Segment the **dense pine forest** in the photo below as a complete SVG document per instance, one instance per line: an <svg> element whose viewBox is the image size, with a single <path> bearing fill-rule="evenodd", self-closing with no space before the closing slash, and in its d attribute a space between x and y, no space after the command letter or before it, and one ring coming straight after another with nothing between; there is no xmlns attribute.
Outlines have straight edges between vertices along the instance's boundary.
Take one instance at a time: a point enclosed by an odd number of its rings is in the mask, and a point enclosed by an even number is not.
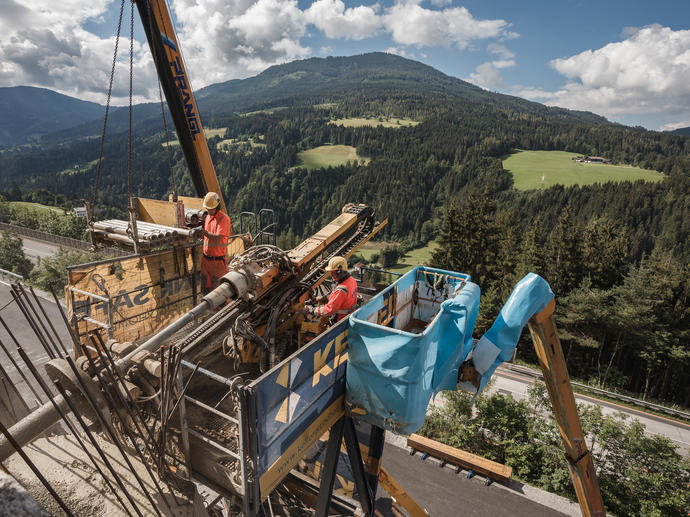
<svg viewBox="0 0 690 517"><path fill-rule="evenodd" d="M212 86L198 93L205 127L225 129L208 141L230 215L266 207L275 209L284 246L292 246L334 217L347 202L372 204L380 218L389 218L383 238L407 249L437 240L434 264L470 273L483 291L481 326L491 322L516 281L529 271L540 273L550 282L557 296L558 320L571 374L588 382L690 407L690 386L684 373L690 364L688 295L690 291L690 137L621 126L593 114L549 107L485 91L398 56L375 54L335 60L310 60L274 67L253 79ZM99 147L97 124L88 124L46 137L38 143L0 151L0 189L9 200L42 190L74 200L91 199ZM513 189L511 175L502 169L502 158L516 149L569 151L662 172L665 180L657 183L627 182L551 188L522 192ZM165 199L174 187L180 194L194 195L179 146L167 145L161 119L151 115L158 107L148 105L134 111L142 116L133 133L133 191L137 196ZM127 136L115 115L105 142L97 206L112 214L126 207ZM311 170L299 167L298 152L327 144L351 145L369 161ZM349 117L408 118L419 123L412 127L345 127L331 122ZM521 346L522 359L531 360L528 346Z"/></svg>

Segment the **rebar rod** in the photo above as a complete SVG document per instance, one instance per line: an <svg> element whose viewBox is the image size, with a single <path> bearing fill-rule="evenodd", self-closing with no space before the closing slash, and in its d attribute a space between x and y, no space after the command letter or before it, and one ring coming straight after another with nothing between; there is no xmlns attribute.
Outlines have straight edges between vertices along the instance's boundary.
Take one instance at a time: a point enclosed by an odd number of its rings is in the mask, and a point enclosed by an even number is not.
<svg viewBox="0 0 690 517"><path fill-rule="evenodd" d="M144 494L147 498L158 515L162 517L153 500L140 477L136 471L122 445L104 416L98 405L94 400L83 381L75 364L71 357L67 356L65 358L76 377L81 387L82 391L96 413L99 420L115 445L118 449L128 467L140 486Z"/></svg>
<svg viewBox="0 0 690 517"><path fill-rule="evenodd" d="M19 367L15 360L9 352L1 339L0 341L0 346L11 362L14 367L20 375L40 404L43 404L43 401L39 395L35 390L26 377L23 372ZM8 333L13 337L8 328L5 326ZM4 321L0 318L0 319L4 326Z"/></svg>
<svg viewBox="0 0 690 517"><path fill-rule="evenodd" d="M29 297L27 292L21 284L15 284L23 296L29 308L33 314L37 323L41 326L43 330L43 334L46 338L52 344L53 348L56 352L56 356L60 356L60 351L56 342L51 335L44 321L50 319L44 314L44 318L42 318L34 306ZM63 353L68 353L65 349ZM35 292L34 295L35 298Z"/></svg>
<svg viewBox="0 0 690 517"><path fill-rule="evenodd" d="M101 476L109 488L113 493L130 517L133 515L129 511L117 492L112 485L109 479L104 473L90 452L86 447L73 424L67 417L67 416L54 401L52 393L41 377L33 364L29 359L22 347L18 347L18 352L22 357L24 361L52 404L74 436L77 441Z"/></svg>
<svg viewBox="0 0 690 517"><path fill-rule="evenodd" d="M68 352L56 330L52 323L51 318L49 318L42 304L38 298L33 288L34 287L29 286L29 289L33 296L45 319L48 323L54 334L64 353L68 355Z"/></svg>
<svg viewBox="0 0 690 517"><path fill-rule="evenodd" d="M12 445L24 461L38 478L51 495L69 517L75 517L61 498L54 490L50 484L40 472L35 465L22 449L20 445L15 441L13 437L3 424L0 421L0 431Z"/></svg>
<svg viewBox="0 0 690 517"><path fill-rule="evenodd" d="M58 308L64 322L68 330L74 346L76 347L79 342L79 340L74 331L68 320L67 316L62 306L59 301L59 300L55 291L51 285L50 291L55 301L55 303ZM76 348L75 351L76 354Z"/></svg>
<svg viewBox="0 0 690 517"><path fill-rule="evenodd" d="M103 377L97 369L95 363L84 347L84 352L90 365L95 371L103 389L127 436L130 440L154 485L170 512L174 513L164 493L137 444L136 440L117 406L117 402L113 397L110 391L106 389L106 385ZM116 379L112 374L106 364L103 355L96 345L96 347L99 357L113 387L112 391L116 393L122 406L127 407L124 398L120 392ZM152 457L154 457L143 434L136 420L137 419L131 418L132 422L134 423L140 438L144 443ZM128 393L126 386L123 385L124 391Z"/></svg>
<svg viewBox="0 0 690 517"><path fill-rule="evenodd" d="M87 436L108 469L112 473L113 477L123 493L132 506L132 508L139 517L143 517L143 516L136 503L124 485L120 476L114 468L83 419L59 380L55 382L56 387L67 404L75 417L87 435Z"/></svg>
<svg viewBox="0 0 690 517"><path fill-rule="evenodd" d="M31 328L46 352L51 359L56 359L60 355L52 349L42 335L29 313L26 307L20 297L17 291L13 287L11 293L17 303L17 305Z"/></svg>
<svg viewBox="0 0 690 517"><path fill-rule="evenodd" d="M148 440L145 439L140 429L138 430L143 439L152 458L154 457L153 451L151 447L154 443L153 434L146 422L130 392L126 388L125 381L117 367L115 362L110 352L105 345L100 334L96 333L95 335L101 346L100 349L96 346L97 352L104 351L107 361L101 356L101 361L105 363L111 374L115 374L119 380L129 402L141 424L146 431ZM178 503L179 504L173 488L167 480L163 479ZM165 456L165 451L158 450L158 455ZM167 462L164 457L163 460L167 467Z"/></svg>

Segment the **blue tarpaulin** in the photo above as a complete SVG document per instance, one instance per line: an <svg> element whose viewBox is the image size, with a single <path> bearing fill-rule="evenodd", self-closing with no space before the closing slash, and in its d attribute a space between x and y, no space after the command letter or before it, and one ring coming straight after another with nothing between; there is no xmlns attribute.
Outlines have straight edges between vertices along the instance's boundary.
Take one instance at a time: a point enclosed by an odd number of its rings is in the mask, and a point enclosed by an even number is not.
<svg viewBox="0 0 690 517"><path fill-rule="evenodd" d="M458 369L464 360L471 359L481 376L478 392L485 386L498 364L511 358L522 329L530 317L544 309L554 296L547 282L536 274L530 273L518 283L491 328L473 347L472 335L479 307L480 291L478 286L471 282L468 275L420 266L410 271L350 316L347 374L347 402L353 414L370 423L398 433L409 434L418 430L423 423L430 397L442 390L456 390Z"/></svg>
<svg viewBox="0 0 690 517"><path fill-rule="evenodd" d="M347 400L354 414L368 422L399 433L412 433L422 425L430 397L441 390L456 389L458 368L472 348L472 334L479 306L479 286L470 282L467 275L426 267L417 267L406 274L350 316L347 375ZM413 326L418 333L410 331Z"/></svg>
<svg viewBox="0 0 690 517"><path fill-rule="evenodd" d="M516 285L492 326L481 338L472 352L472 358L475 368L481 375L481 381L478 392L484 388L497 366L503 362L511 359L522 330L524 326L532 316L542 311L554 297L553 293L548 283L537 274L529 273L521 280Z"/></svg>

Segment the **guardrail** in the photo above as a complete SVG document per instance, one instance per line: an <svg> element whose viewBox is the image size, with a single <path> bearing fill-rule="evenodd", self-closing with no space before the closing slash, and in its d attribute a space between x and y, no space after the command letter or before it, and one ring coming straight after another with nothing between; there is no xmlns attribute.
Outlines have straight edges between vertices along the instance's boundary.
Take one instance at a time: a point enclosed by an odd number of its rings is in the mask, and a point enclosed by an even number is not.
<svg viewBox="0 0 690 517"><path fill-rule="evenodd" d="M0 268L0 278L9 280L10 281L18 281L22 282L24 281L24 277L23 276L7 270Z"/></svg>
<svg viewBox="0 0 690 517"><path fill-rule="evenodd" d="M690 421L690 413L670 408L631 397L591 386L571 381L571 385L585 391L604 396L632 404L641 407L665 413L681 419ZM511 364L506 364L505 367L513 371L534 377L543 378L543 374L530 368L524 366Z"/></svg>
<svg viewBox="0 0 690 517"><path fill-rule="evenodd" d="M53 234L28 228L22 226L0 222L0 231L10 231L19 235L73 249L87 251L91 250L91 243L89 242ZM98 250L112 256L126 256L131 254L131 252L114 248L104 248Z"/></svg>

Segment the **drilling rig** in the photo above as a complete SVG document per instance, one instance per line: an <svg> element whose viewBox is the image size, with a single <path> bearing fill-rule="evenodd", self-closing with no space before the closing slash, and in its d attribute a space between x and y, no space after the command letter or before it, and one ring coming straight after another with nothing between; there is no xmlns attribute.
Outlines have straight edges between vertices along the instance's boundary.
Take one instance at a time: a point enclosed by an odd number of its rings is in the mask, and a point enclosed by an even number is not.
<svg viewBox="0 0 690 517"><path fill-rule="evenodd" d="M350 322L307 321L299 310L328 281L324 267L333 256L349 257L384 227L387 221L379 221L372 207L351 202L327 225L293 249L285 251L275 245L276 230L272 210L241 214L240 232L230 237L228 271L214 290L202 296L199 287L201 249L197 224L204 216L201 197L215 191L226 209L173 25L164 0L135 1L198 198L173 195L165 201L129 197L129 220L94 221L89 209L89 230L93 245L117 245L131 250L131 255L69 267L64 318L72 339L72 354L58 352L45 369L60 392L0 437L0 461L66 417L74 412L86 435L99 428L112 442L136 452L161 480L184 492L195 482L211 488L244 516L264 514L274 488L286 482L323 517L334 507L347 514L347 504L332 495L341 441L345 443L361 513L373 515L385 432L377 425L357 430L353 419L359 408L345 404ZM549 319L554 309L549 305L531 322L535 343L540 343L545 371L584 515L603 515L603 506L572 398L557 337ZM433 309L425 319L431 322L445 301L468 293L469 276L428 270L414 271L413 285L432 279L433 289L420 301L417 288L394 286L377 296L368 310L369 322L401 333L412 320L412 307L424 302ZM326 432L328 437L321 485L292 470Z"/></svg>

